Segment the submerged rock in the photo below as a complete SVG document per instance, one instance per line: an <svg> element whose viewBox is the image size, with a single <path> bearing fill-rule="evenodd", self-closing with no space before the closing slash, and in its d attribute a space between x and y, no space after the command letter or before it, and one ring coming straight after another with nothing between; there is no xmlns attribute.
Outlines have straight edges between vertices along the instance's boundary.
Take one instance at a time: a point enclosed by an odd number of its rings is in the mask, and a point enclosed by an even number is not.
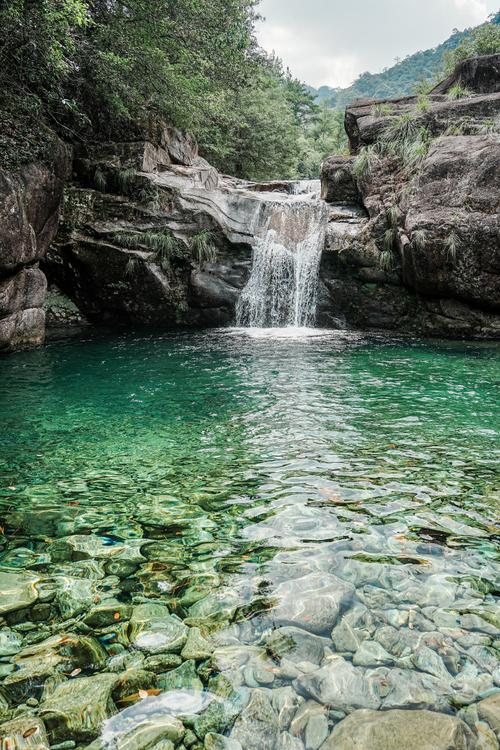
<svg viewBox="0 0 500 750"><path fill-rule="evenodd" d="M40 579L38 576L22 571L18 571L11 573L0 571L0 617L10 612L26 608L38 599L38 595L36 585Z"/></svg>
<svg viewBox="0 0 500 750"><path fill-rule="evenodd" d="M81 741L89 741L93 739L99 734L106 719L117 711L111 696L112 691L117 681L117 674L101 673L90 677L83 677L66 681L57 686L49 699L42 704L40 711L40 716L46 724L52 742L70 739Z"/></svg>
<svg viewBox="0 0 500 750"><path fill-rule="evenodd" d="M188 627L177 617L171 614L166 606L154 603L140 605L134 608L130 621L129 633L130 641L136 648L149 654L170 653L180 653L187 641Z"/></svg>
<svg viewBox="0 0 500 750"><path fill-rule="evenodd" d="M164 691L168 691L177 690L189 692L194 692L203 690L203 684L197 674L194 660L190 660L185 662L180 666L164 674L160 674L158 678L158 685Z"/></svg>
<svg viewBox="0 0 500 750"><path fill-rule="evenodd" d="M107 653L95 638L73 634L62 634L22 650L14 656L13 662L17 669L6 677L3 684L11 702L20 703L30 697L41 698L45 682L51 677L63 672L70 673L75 669L96 668L103 667L107 659Z"/></svg>
<svg viewBox="0 0 500 750"><path fill-rule="evenodd" d="M398 711L378 712L370 710L359 710L350 715L335 727L327 742L323 745L322 750L392 750L454 750L473 750L475 746L474 736L464 722L452 716L426 711Z"/></svg>
<svg viewBox="0 0 500 750"><path fill-rule="evenodd" d="M358 669L341 657L337 657L330 660L325 666L309 675L305 675L296 680L294 685L298 691L313 698L320 703L326 704L335 709L350 712L359 708L370 708L375 709L380 706L381 698L377 691L377 685L372 681L366 679L363 670Z"/></svg>
<svg viewBox="0 0 500 750"><path fill-rule="evenodd" d="M232 740L238 741L245 750L275 750L279 735L277 714L265 692L261 690L253 690L250 701L236 720L230 736Z"/></svg>
<svg viewBox="0 0 500 750"><path fill-rule="evenodd" d="M191 660L203 660L208 658L213 654L214 649L210 642L205 638L203 636L199 628L193 627L189 631L186 643L182 650L181 654L184 659Z"/></svg>
<svg viewBox="0 0 500 750"><path fill-rule="evenodd" d="M499 692L481 701L477 705L477 710L479 718L488 724L495 733L498 739L500 740L500 692Z"/></svg>
<svg viewBox="0 0 500 750"><path fill-rule="evenodd" d="M157 716L144 722L128 731L123 732L117 736L109 737L109 742L118 750L143 750L158 747L164 750L179 743L184 733L184 726L180 721L172 716L165 715L163 716ZM105 732L103 738L108 739Z"/></svg>
<svg viewBox="0 0 500 750"><path fill-rule="evenodd" d="M39 718L30 715L26 715L0 725L0 745L3 750L48 750L49 744L44 724Z"/></svg>
<svg viewBox="0 0 500 750"><path fill-rule="evenodd" d="M0 657L11 656L17 653L21 650L22 640L20 636L14 631L8 628L4 628L0 630Z"/></svg>
<svg viewBox="0 0 500 750"><path fill-rule="evenodd" d="M264 640L268 652L272 657L280 659L284 657L288 660L294 663L304 661L319 665L324 656L325 648L331 645L330 641L326 638L314 635L300 628L292 627L283 627L275 630L268 636Z"/></svg>
<svg viewBox="0 0 500 750"><path fill-rule="evenodd" d="M210 733L205 736L204 746L205 750L244 750L241 744L237 740L229 738L219 734L214 733Z"/></svg>
<svg viewBox="0 0 500 750"><path fill-rule="evenodd" d="M297 626L316 634L321 635L331 631L336 622L342 606L351 598L354 591L354 586L332 575L324 573L312 573L304 577L283 582L276 589L272 595L277 598L277 604L272 613L273 620L279 625L288 625Z"/></svg>

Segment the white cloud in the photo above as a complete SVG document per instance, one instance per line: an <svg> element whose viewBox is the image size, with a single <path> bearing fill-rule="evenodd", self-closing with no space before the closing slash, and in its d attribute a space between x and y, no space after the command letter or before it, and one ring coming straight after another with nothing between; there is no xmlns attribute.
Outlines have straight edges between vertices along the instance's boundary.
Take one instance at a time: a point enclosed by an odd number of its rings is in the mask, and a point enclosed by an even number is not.
<svg viewBox="0 0 500 750"><path fill-rule="evenodd" d="M313 85L347 86L363 71L377 72L393 64L395 57L401 58L418 50L433 47L446 39L455 27L462 29L485 21L488 14L498 10L498 0L375 0L295 0L261 0L260 10L266 19L259 27L259 41L267 51L274 50L299 78Z"/></svg>

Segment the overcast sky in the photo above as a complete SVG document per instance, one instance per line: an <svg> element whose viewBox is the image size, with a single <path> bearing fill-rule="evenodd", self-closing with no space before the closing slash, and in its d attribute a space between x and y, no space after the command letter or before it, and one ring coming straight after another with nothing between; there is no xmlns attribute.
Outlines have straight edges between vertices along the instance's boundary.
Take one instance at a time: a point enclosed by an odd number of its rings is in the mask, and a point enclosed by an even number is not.
<svg viewBox="0 0 500 750"><path fill-rule="evenodd" d="M360 73L368 70L374 73L392 65L396 57L402 58L416 51L436 46L447 38L454 28L462 29L484 22L489 14L499 10L500 0L261 0L260 11L266 20L258 26L258 34L261 45L269 52L275 50L294 75L311 85L349 86Z"/></svg>

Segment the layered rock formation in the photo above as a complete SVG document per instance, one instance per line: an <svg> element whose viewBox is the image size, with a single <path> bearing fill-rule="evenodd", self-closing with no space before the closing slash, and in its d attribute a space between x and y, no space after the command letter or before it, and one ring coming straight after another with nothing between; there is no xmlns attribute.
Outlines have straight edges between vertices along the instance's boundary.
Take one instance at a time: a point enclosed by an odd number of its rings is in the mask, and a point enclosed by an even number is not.
<svg viewBox="0 0 500 750"><path fill-rule="evenodd" d="M500 98L498 77L499 55L463 63L451 77L426 99L408 98L383 102L357 101L346 112L346 126L353 154L350 158L333 157L325 161L322 172L323 197L333 205L334 220L338 204L353 204L366 213L345 236L333 220L323 260L324 281L322 319L326 322L331 315L344 315L347 322L358 327L396 329L448 336L500 337L500 168ZM463 90L464 98L454 100L447 94L458 83L476 91Z"/></svg>
<svg viewBox="0 0 500 750"><path fill-rule="evenodd" d="M237 301L250 275L253 244L270 206L303 189L301 183L280 180L257 184L222 176L199 155L195 141L187 135L156 120L148 125L141 141L90 145L75 154L72 183L66 182L61 222L57 233L63 184L69 177L68 149L57 139L48 163L28 165L16 174L0 171L0 352L41 344L44 335L46 274L53 289L46 307L50 324L80 323L86 318L92 323L172 327L234 324ZM500 208L500 84L500 54L465 62L427 97L408 97L383 102L355 101L345 113L352 156L327 158L322 169L322 197L331 206L329 230L321 270L318 323L322 325L408 331L428 335L493 338L500 337L500 257L498 216Z"/></svg>
<svg viewBox="0 0 500 750"><path fill-rule="evenodd" d="M59 217L59 209L64 182L68 176L70 161L68 148L54 137L52 150L47 162L28 165L16 173L0 169L0 352L6 352L43 343L45 326L45 314L42 308L46 289L46 278L39 268L39 263L57 233Z"/></svg>
<svg viewBox="0 0 500 750"><path fill-rule="evenodd" d="M75 158L75 182L66 188L62 222L59 234L45 260L44 266L51 280L72 299L91 321L114 324L144 324L164 327L222 325L234 322L236 301L248 278L251 265L251 243L266 199L248 183L222 176L197 154L195 143L180 133L169 139L169 130L164 127L154 141L126 144L104 144L86 149Z"/></svg>

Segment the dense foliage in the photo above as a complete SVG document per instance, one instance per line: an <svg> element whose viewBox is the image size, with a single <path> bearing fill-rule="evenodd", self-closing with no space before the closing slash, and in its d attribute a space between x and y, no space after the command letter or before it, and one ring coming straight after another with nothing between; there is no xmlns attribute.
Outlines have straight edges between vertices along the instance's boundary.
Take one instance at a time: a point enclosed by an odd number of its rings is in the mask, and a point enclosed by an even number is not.
<svg viewBox="0 0 500 750"><path fill-rule="evenodd" d="M0 118L10 136L0 141L4 152L16 150L20 160L33 157L42 135L34 132L43 120L71 141L123 139L139 136L151 118L160 116L172 125L191 131L199 140L202 152L217 166L228 173L251 178L287 177L318 173L319 162L335 147L339 137L329 117L321 112L304 86L258 48L253 32L257 0L50 0L9 0L0 7Z"/></svg>
<svg viewBox="0 0 500 750"><path fill-rule="evenodd" d="M344 109L353 100L357 98L384 99L413 94L417 86L422 82L436 82L452 69L457 62L466 58L500 51L500 11L489 22L473 30L469 29L462 32L456 31L442 44L435 48L410 55L378 74L364 73L347 89L335 89L325 86L317 90L309 89L315 97L316 101L331 108Z"/></svg>
<svg viewBox="0 0 500 750"><path fill-rule="evenodd" d="M485 55L500 53L500 12L493 18L491 23L485 24L473 30L471 34L467 35L453 51L447 51L444 56L445 71L450 74L458 63L469 58Z"/></svg>

